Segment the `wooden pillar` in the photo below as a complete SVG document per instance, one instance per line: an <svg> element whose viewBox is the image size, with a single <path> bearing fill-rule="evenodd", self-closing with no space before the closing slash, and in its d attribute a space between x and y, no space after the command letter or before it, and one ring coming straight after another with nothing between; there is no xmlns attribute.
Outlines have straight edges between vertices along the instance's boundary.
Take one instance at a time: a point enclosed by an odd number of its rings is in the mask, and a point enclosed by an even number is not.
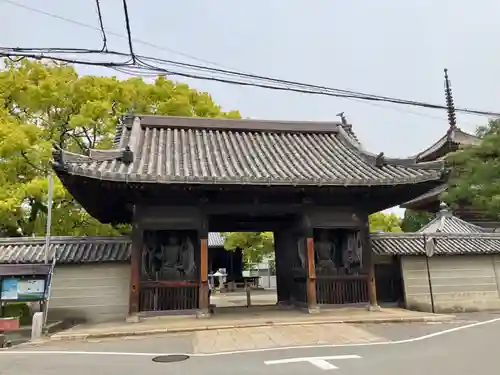
<svg viewBox="0 0 500 375"><path fill-rule="evenodd" d="M290 286L287 279L288 275L291 274L291 269L287 268L286 258L287 254L286 253L287 249L285 239L282 231L275 231L274 234L275 259L276 275L277 301L278 305L285 305L289 303L290 299Z"/></svg>
<svg viewBox="0 0 500 375"><path fill-rule="evenodd" d="M363 237L363 258L362 260L363 264L363 268L367 273L367 287L369 303L368 308L371 311L376 311L380 310L377 299L376 288L375 269L373 252L371 238L370 234L369 227L368 217L367 216L361 229L361 233Z"/></svg>
<svg viewBox="0 0 500 375"><path fill-rule="evenodd" d="M203 225L200 234L200 276L199 299L199 308L198 317L204 317L209 316L209 299L208 270L208 233L207 226Z"/></svg>
<svg viewBox="0 0 500 375"><path fill-rule="evenodd" d="M310 312L317 310L316 282L315 260L314 241L312 232L311 230L306 239L307 273L307 303L309 311Z"/></svg>
<svg viewBox="0 0 500 375"><path fill-rule="evenodd" d="M376 290L375 268L373 261L373 256L370 261L370 265L368 275L368 289L369 305L369 309L372 310L378 310L380 309L378 305Z"/></svg>
<svg viewBox="0 0 500 375"><path fill-rule="evenodd" d="M129 305L129 315L136 315L139 311L140 285L141 263L141 256L143 244L143 232L135 217L134 219L131 236L132 241L131 248L131 258L130 267L131 271Z"/></svg>

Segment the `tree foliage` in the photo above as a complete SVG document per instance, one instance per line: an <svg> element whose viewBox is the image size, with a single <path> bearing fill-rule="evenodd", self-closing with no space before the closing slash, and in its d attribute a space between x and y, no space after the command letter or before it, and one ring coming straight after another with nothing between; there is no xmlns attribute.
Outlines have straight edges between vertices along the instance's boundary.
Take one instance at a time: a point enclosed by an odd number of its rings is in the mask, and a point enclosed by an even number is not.
<svg viewBox="0 0 500 375"><path fill-rule="evenodd" d="M225 239L224 248L229 251L233 251L237 249L241 249L243 253L243 261L246 265L260 263L267 256L272 256L274 252L274 238L272 232L232 232L230 233L222 233L223 238Z"/></svg>
<svg viewBox="0 0 500 375"><path fill-rule="evenodd" d="M107 148L111 146L117 121L120 116L129 112L168 115L210 117L240 117L238 112L224 113L213 101L209 94L195 91L184 84L175 83L164 78L157 78L152 85L136 78L121 80L114 77L79 76L72 66L23 60L19 62L5 61L0 71L0 236L31 235L41 235L45 232L46 208L48 189L47 173L50 169L51 147L54 142L63 148L83 154L90 148ZM102 224L88 215L72 198L56 177L54 187L52 234L57 235L95 235L118 234L117 228Z"/></svg>
<svg viewBox="0 0 500 375"><path fill-rule="evenodd" d="M382 212L378 212L370 215L369 219L370 227L370 231L398 232L402 231L400 226L401 224L401 218L397 214L393 213L388 214Z"/></svg>
<svg viewBox="0 0 500 375"><path fill-rule="evenodd" d="M476 146L471 146L460 150L447 156L447 163L451 167L450 186L446 194L444 194L444 200L452 205L463 204L469 204L473 207L482 210L493 217L499 218L500 214L500 120L497 119L489 122L487 126L479 128L477 133L481 138L481 142Z"/></svg>
<svg viewBox="0 0 500 375"><path fill-rule="evenodd" d="M433 216L432 214L426 212L416 211L409 209L405 209L404 216L401 223L401 229L405 232L415 232L419 230L431 221Z"/></svg>

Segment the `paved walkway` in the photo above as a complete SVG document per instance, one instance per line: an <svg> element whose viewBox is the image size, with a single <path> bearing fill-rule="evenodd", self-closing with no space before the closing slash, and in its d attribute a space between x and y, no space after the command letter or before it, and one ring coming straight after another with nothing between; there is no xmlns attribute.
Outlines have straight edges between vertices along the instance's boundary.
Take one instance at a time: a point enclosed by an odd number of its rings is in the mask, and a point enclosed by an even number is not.
<svg viewBox="0 0 500 375"><path fill-rule="evenodd" d="M421 322L426 321L441 321L455 318L449 315L440 315L417 312L396 308L385 308L380 311L371 312L362 307L352 308L325 309L316 314L309 314L296 310L279 310L275 307L257 308L248 309L243 308L223 310L209 318L199 319L194 316L168 316L153 318L148 318L138 323L130 323L122 322L95 324L82 324L51 336L51 340L71 340L110 337L151 335L157 334L206 331L204 335L200 335L200 342L205 342L220 336L222 341L230 340L230 333L220 333L226 330L239 330L244 333L249 327L254 334L267 335L270 341L284 340L288 342L294 342L294 328L290 327L287 332L290 332L289 338L281 339L268 327L310 326L312 331L310 340L322 340L329 336L320 334L321 329L312 326L317 325L326 325L327 329L333 324L344 323L350 324L363 323ZM301 341L307 340L306 335L301 334ZM256 330L255 327L264 327L260 330Z"/></svg>
<svg viewBox="0 0 500 375"><path fill-rule="evenodd" d="M193 343L193 351L196 353L209 353L279 347L286 347L316 345L339 344L383 341L383 338L374 335L366 331L359 327L347 324L333 324L300 325L286 326L266 326L250 328L242 328L219 330L201 331L195 333Z"/></svg>
<svg viewBox="0 0 500 375"><path fill-rule="evenodd" d="M223 293L218 292L214 293L211 297L210 302L218 307L242 307L247 305L247 297L245 291L239 291L235 292L231 292ZM263 305L275 305L277 302L277 297L276 290L268 289L262 290L251 290L250 298L252 306Z"/></svg>

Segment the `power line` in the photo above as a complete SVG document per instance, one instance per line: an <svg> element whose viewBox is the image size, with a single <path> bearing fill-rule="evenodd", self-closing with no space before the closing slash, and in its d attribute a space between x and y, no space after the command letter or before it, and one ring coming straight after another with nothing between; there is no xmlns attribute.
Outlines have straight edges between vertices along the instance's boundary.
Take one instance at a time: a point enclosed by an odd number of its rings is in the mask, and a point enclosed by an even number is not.
<svg viewBox="0 0 500 375"><path fill-rule="evenodd" d="M84 60L77 60L69 58L62 57L49 55L45 55L44 53L37 54L33 54L17 51L16 49L6 50L0 47L0 57L10 58L8 59L17 58L20 60L26 58L37 60L50 60L52 61L70 64L84 65L104 67L108 68L124 66L130 66L130 60L123 62L98 61ZM92 54L101 53L97 50L80 50L82 51L78 53L82 53ZM129 54L125 56L130 57ZM70 52L73 53L77 53L79 52Z"/></svg>
<svg viewBox="0 0 500 375"><path fill-rule="evenodd" d="M304 83L240 72L233 70L213 68L205 66L169 60L137 55L133 52L132 38L126 0L123 0L130 54L116 52L79 49L50 48L44 49L38 48L34 49L24 48L5 48L1 51L0 56L12 57L19 56L36 59L47 58L57 61L68 63L108 67L127 74L143 76L174 75L188 78L212 81L229 84L258 87L268 89L329 96L355 100L360 100L376 102L386 102L395 104L406 105L435 109L446 110L446 106L389 97ZM50 55L54 53L60 54L75 53L100 54L131 57L131 60L123 62L100 62L72 59ZM95 29L94 27L56 15L30 8L10 0L0 0L18 6L83 26ZM456 111L468 114L499 117L500 113L489 111L481 111L464 108L457 108ZM189 69L189 71L179 71L178 68ZM200 74L200 72L212 74L209 76ZM155 65L159 63L168 67ZM192 73L193 69L197 73Z"/></svg>
<svg viewBox="0 0 500 375"><path fill-rule="evenodd" d="M303 93L317 94L361 100L376 101L415 106L433 109L443 109L447 110L447 106L433 104L411 100L407 100L359 92L309 84L295 81L283 80L265 76L243 73L228 70L212 68L162 59L154 58L153 59L143 56L137 56L144 65L143 60L146 60L165 63L180 67L187 67L206 71L212 73L220 73L231 76L235 76L282 84L286 84L288 87L277 87L265 84L259 84L252 82L233 81L212 76L213 77L202 76L195 74L184 73L169 69L155 67L146 64L147 67L162 71L167 74L174 75L183 76L187 78L210 80L225 83L230 83L286 91L293 91ZM500 116L498 112L476 110L464 108L456 108L457 112L487 116L492 116L496 117ZM322 90L312 92L311 90Z"/></svg>
<svg viewBox="0 0 500 375"><path fill-rule="evenodd" d="M312 85L299 82L280 80L268 77L252 75L195 65L137 55L135 64L129 61L123 62L97 62L64 58L58 56L30 53L27 49L17 48L0 51L0 56L11 57L21 57L37 59L49 59L66 63L79 64L115 68L123 68L119 71L129 74L144 76L159 75L178 76L189 78L243 86L249 86L280 91L284 91L327 96L376 102L384 102L434 109L447 110L446 106L374 95L355 92L322 86ZM203 71L213 73L210 75L181 71L149 64L145 61L164 61L180 67L189 67ZM456 111L468 114L496 117L500 117L500 113L489 111L482 111L463 108L457 108ZM115 52L114 54L120 56L131 56L123 53Z"/></svg>
<svg viewBox="0 0 500 375"><path fill-rule="evenodd" d="M132 37L130 23L128 11L127 1L123 0L123 7L125 18L126 27L128 40L130 55L131 55L133 64L137 63L136 62L136 57L133 50Z"/></svg>
<svg viewBox="0 0 500 375"><path fill-rule="evenodd" d="M2 2L40 14L85 28L97 31L101 31L100 28L69 18L26 5L12 0L0 0ZM132 38L133 42L154 48L160 50L169 52L176 55L183 56L192 60L227 69L233 69L231 68L209 60L203 59L187 53L175 50L165 46L161 46L136 38ZM128 39L128 36L107 29L107 34L121 38Z"/></svg>
<svg viewBox="0 0 500 375"><path fill-rule="evenodd" d="M98 0L96 0L96 6L99 22L101 32L103 41L103 44L102 51L107 51L107 40L106 33L104 28L102 15L100 5L100 1Z"/></svg>
<svg viewBox="0 0 500 375"><path fill-rule="evenodd" d="M385 97L380 97L368 94L356 93L345 93L333 88L324 87L325 90L318 91L317 86L298 83L295 87L285 86L280 86L257 82L229 79L219 76L211 76L182 72L170 69L149 66L149 70L142 67L131 66L126 69L118 70L132 75L149 76L160 73L170 76L179 76L187 78L211 81L222 83L256 87L273 90L294 92L308 94L322 95L341 98L378 102L386 102L395 104L406 105L434 109L447 110L446 106L413 101L407 101L400 99L396 99ZM469 110L464 108L456 110L466 114L471 114L485 116L500 117L500 113L488 111ZM137 61L143 64L142 56L137 56ZM292 81L283 81L289 83ZM278 80L270 79L276 81Z"/></svg>
<svg viewBox="0 0 500 375"><path fill-rule="evenodd" d="M94 30L101 31L100 29L88 24L72 19L52 13L39 9L31 7L13 0L0 0L2 2L37 13L53 18L57 19L83 27ZM220 67L229 71L237 72L237 69L227 67L218 63L208 60L199 58L195 56L169 48L164 46L160 46L137 38L132 38L133 42L145 45L156 49L165 51L192 59L192 60L197 61L211 65ZM108 34L118 37L128 39L128 35L124 35L108 30ZM319 89L326 89L322 86L315 86ZM352 90L344 90L347 92L354 93ZM250 74L241 72L240 72L240 74ZM390 107L386 108L395 109ZM194 68L194 65L190 66ZM149 75L153 75L151 72Z"/></svg>

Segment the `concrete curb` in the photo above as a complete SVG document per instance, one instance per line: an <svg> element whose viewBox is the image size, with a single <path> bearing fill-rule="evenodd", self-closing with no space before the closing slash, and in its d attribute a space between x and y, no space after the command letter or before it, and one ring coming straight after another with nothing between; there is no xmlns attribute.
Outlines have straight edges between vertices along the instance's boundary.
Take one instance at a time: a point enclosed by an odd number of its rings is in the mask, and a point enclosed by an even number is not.
<svg viewBox="0 0 500 375"><path fill-rule="evenodd" d="M161 334L190 332L233 329L244 328L251 328L273 326L315 325L322 324L373 324L396 323L415 323L438 322L444 322L454 320L456 316L448 315L439 315L437 316L407 317L394 317L367 319L344 319L340 320L336 319L325 320L307 321L278 322L247 323L228 325L219 325L191 327L165 328L145 330L134 330L118 332L103 332L83 334L72 334L54 335L49 338L50 341L70 341L85 340L103 338L109 338L156 335Z"/></svg>

